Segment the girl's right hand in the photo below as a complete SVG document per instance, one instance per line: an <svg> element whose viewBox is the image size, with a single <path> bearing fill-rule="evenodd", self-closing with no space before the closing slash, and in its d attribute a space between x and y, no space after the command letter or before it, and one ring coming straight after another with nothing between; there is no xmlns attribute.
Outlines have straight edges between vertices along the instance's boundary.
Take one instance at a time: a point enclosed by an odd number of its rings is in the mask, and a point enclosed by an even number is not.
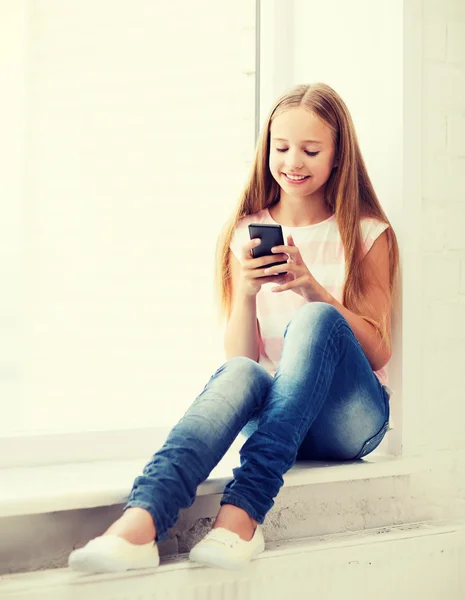
<svg viewBox="0 0 465 600"><path fill-rule="evenodd" d="M280 261L288 261L288 254L276 254L268 256L264 256L259 258L253 258L252 253L252 248L259 246L261 239L255 238L244 245L242 249L240 280L239 287L244 294L248 296L255 296L260 290L262 285L269 283L282 284L286 279L286 273L277 275L265 276L264 271L269 264Z"/></svg>

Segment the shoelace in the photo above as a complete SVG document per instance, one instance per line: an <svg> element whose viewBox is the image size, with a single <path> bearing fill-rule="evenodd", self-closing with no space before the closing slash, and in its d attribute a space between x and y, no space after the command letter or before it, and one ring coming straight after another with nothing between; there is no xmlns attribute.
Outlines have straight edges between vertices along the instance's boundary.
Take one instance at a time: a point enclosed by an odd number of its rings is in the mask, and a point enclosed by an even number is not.
<svg viewBox="0 0 465 600"><path fill-rule="evenodd" d="M228 535L221 532L215 529L210 531L207 535L207 539L211 539L218 542L223 544L232 548L237 544L239 540L239 536L233 538Z"/></svg>

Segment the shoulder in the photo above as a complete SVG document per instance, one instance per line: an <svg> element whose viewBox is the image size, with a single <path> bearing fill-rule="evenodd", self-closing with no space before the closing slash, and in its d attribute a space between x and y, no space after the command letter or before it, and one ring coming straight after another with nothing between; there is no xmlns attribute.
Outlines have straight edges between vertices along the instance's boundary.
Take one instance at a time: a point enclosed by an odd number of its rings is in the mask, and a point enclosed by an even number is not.
<svg viewBox="0 0 465 600"><path fill-rule="evenodd" d="M390 224L372 217L363 217L360 221L362 240L362 246L363 256L365 256L370 250L375 242L381 235L385 231L389 228Z"/></svg>
<svg viewBox="0 0 465 600"><path fill-rule="evenodd" d="M238 222L236 229L243 229L247 228L249 224L254 223L267 223L271 222L271 218L267 209L263 209L255 213L242 217Z"/></svg>

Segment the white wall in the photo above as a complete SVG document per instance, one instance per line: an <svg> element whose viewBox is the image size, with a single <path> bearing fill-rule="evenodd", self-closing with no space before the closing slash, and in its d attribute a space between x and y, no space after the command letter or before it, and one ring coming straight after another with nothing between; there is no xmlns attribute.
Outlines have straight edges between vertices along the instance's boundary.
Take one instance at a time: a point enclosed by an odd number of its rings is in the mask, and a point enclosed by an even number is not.
<svg viewBox="0 0 465 600"><path fill-rule="evenodd" d="M465 122L465 3L458 1L423 0L424 35L423 39L422 166L422 204L419 222L422 230L422 253L423 301L420 309L424 326L422 354L423 392L422 396L424 445L440 466L437 474L438 482L450 484L450 503L463 506L465 481L465 438L463 434L464 416L463 367L465 355L465 144L463 135ZM447 488L436 485L439 494Z"/></svg>
<svg viewBox="0 0 465 600"><path fill-rule="evenodd" d="M424 458L425 473L412 477L408 503L401 510L412 517L465 515L465 458L463 368L465 356L465 3L461 0L407 0L403 2L355 0L350 3L336 0L324 3L296 1L295 24L296 37L294 75L295 81L323 79L340 91L352 111L365 157L378 194L398 230L402 247L404 271L404 356L401 377L409 382L409 394L403 393L404 412L409 425L405 431L404 448L413 444ZM404 192L416 187L408 184L418 161L419 198ZM416 116L412 109L412 76L421 86ZM422 36L421 63L414 73L417 30ZM415 130L411 123L421 118L421 139L410 139ZM419 240L419 255L412 256L415 238ZM418 278L411 268L414 264L422 270ZM412 149L417 149L421 156L411 155ZM393 503L393 519L399 513ZM353 86L354 81L360 82L360 90ZM406 303L414 299L416 306Z"/></svg>
<svg viewBox="0 0 465 600"><path fill-rule="evenodd" d="M442 455L465 451L464 421L465 417L463 367L465 363L465 3L459 0L442 2L431 0L424 0L423 111L423 201L421 219L423 238L422 252L424 287L424 301L421 308L424 320L425 338L423 351L424 381L424 404L426 415L428 445Z"/></svg>

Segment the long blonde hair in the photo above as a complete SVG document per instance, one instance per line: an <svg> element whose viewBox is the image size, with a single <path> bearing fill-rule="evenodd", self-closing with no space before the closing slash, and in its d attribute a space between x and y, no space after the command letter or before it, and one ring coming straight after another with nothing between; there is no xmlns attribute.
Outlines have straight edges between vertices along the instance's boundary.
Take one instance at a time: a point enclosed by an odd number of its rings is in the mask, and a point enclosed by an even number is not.
<svg viewBox="0 0 465 600"><path fill-rule="evenodd" d="M326 185L325 200L330 210L336 217L345 253L345 273L343 303L346 308L362 316L374 325L379 332L383 342L388 342L387 315L375 315L365 296L365 288L362 275L361 258L362 241L360 219L364 217L372 217L390 225L386 231L389 250L389 289L392 300L399 261L399 252L396 237L388 219L380 204L368 175L359 147L353 122L345 103L331 87L320 82L310 85L298 85L277 100L265 123L258 141L255 156L250 175L235 210L225 225L217 243L215 282L222 315L228 318L231 312L232 300L230 258L230 244L235 228L241 218L272 206L279 201L280 187L271 174L268 163L270 150L270 126L275 117L292 108L302 107L315 114L331 128L335 147L335 163L338 167L333 169Z"/></svg>

